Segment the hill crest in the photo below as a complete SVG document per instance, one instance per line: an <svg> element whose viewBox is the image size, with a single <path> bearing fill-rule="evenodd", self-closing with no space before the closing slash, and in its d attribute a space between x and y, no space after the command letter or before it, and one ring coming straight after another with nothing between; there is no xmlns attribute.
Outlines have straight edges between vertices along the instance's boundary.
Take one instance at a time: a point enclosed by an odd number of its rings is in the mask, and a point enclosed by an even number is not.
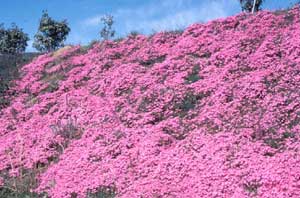
<svg viewBox="0 0 300 198"><path fill-rule="evenodd" d="M2 109L0 117L0 169L3 186L9 185L13 176L23 177L28 172L37 176L40 182L32 184L31 188L36 187L36 192L46 192L51 197L57 198L68 197L93 197L98 192L110 197L154 197L299 197L300 158L299 154L300 104L299 82L300 76L300 11L298 6L290 10L273 12L262 11L254 15L243 14L188 27L183 33L175 32L162 32L149 37L141 35L133 36L117 42L103 42L86 51L79 46L65 49L54 55L50 54L41 56L22 68L22 77L16 83L15 91L18 93L7 108Z"/></svg>

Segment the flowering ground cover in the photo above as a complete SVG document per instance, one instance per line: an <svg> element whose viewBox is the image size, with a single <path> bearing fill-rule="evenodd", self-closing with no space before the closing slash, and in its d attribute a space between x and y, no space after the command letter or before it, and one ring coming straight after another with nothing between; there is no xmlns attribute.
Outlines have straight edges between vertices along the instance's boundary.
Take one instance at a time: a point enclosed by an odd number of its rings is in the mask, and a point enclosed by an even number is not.
<svg viewBox="0 0 300 198"><path fill-rule="evenodd" d="M300 144L299 140L300 118L300 8L296 7L289 10L273 12L263 11L256 14L243 14L202 24L194 24L182 32L164 32L149 36L137 35L118 41L109 41L96 44L89 50L84 50L79 46L63 49L53 54L42 55L22 68L20 79L15 82L14 92L9 105L0 111L0 196L6 193L25 193L32 197L72 198L115 197L125 198L222 197L264 197L269 198L300 197Z"/></svg>

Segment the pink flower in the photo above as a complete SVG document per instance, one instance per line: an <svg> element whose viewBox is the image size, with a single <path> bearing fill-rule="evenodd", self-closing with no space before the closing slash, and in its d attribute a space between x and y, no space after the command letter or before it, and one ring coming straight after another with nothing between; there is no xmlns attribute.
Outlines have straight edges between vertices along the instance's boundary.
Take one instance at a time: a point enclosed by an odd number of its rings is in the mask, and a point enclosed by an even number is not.
<svg viewBox="0 0 300 198"><path fill-rule="evenodd" d="M22 68L22 77L15 81L16 86L11 90L13 94L8 107L1 110L0 119L0 173L10 169L11 176L21 177L25 170L35 170L40 183L34 191L41 192L46 191L51 197L58 198L69 197L73 194L83 198L88 193L101 192L115 194L119 197L242 197L300 197L299 185L300 169L299 140L300 72L299 7L285 12L261 12L256 15L248 15L242 14L201 24L195 24L189 27L183 32L162 32L150 37L145 36L129 37L120 42L103 42L96 44L87 52L83 53L79 46L70 48L58 55L49 54L41 56ZM46 170L37 170L42 167Z"/></svg>

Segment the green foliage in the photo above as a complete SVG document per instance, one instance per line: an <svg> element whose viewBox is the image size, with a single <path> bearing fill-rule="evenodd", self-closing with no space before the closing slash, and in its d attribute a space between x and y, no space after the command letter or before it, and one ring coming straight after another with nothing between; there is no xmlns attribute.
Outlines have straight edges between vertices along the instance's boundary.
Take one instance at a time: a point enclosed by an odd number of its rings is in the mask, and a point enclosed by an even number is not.
<svg viewBox="0 0 300 198"><path fill-rule="evenodd" d="M7 174L9 173L0 172L0 174L5 178L4 182L5 181L3 186L0 186L0 197L3 198L46 198L48 197L46 193L43 193L39 194L32 191L37 187L38 181L37 177L38 173L38 169L22 169L18 172L20 173L18 177L11 177Z"/></svg>
<svg viewBox="0 0 300 198"><path fill-rule="evenodd" d="M112 198L116 197L116 189L113 187L100 187L96 189L96 192L88 191L87 194L87 198Z"/></svg>
<svg viewBox="0 0 300 198"><path fill-rule="evenodd" d="M174 34L177 35L175 34L181 35L184 31L184 29L176 29L168 31L166 33L170 34Z"/></svg>
<svg viewBox="0 0 300 198"><path fill-rule="evenodd" d="M128 36L132 38L134 38L141 34L142 33L138 33L140 32L133 30L135 31L131 31Z"/></svg>
<svg viewBox="0 0 300 198"><path fill-rule="evenodd" d="M8 106L9 105L12 98L17 93L11 89L15 85L14 81L20 77L19 72L19 68L31 61L33 58L39 55L38 53L24 53L22 54L13 54L15 55L9 54L0 54L0 110Z"/></svg>
<svg viewBox="0 0 300 198"><path fill-rule="evenodd" d="M7 97L7 92L9 89L9 87L8 82L7 82L2 79L0 79L0 111L3 108L7 107L10 103L10 100L8 96Z"/></svg>
<svg viewBox="0 0 300 198"><path fill-rule="evenodd" d="M147 60L143 60L139 62L143 67L150 68L155 64L157 63L161 63L165 61L166 57L166 55L160 55L162 56L153 57L152 59L152 57Z"/></svg>
<svg viewBox="0 0 300 198"><path fill-rule="evenodd" d="M0 24L0 53L5 54L14 54L23 53L25 50L27 46L27 42L29 41L29 38L27 34L23 32L23 30L13 23L10 28L6 29L5 29L3 24Z"/></svg>
<svg viewBox="0 0 300 198"><path fill-rule="evenodd" d="M67 121L68 122L62 123L64 122L58 121L55 125L51 125L50 127L55 135L59 135L65 139L67 140L74 139L80 139L83 131L82 132L82 128L78 125L77 120L72 118L73 117L69 117ZM55 105L50 105L53 106Z"/></svg>
<svg viewBox="0 0 300 198"><path fill-rule="evenodd" d="M64 41L66 40L67 36L71 30L66 20L60 21L56 21L51 18L48 14L47 11L43 11L43 14L40 20L39 28L37 33L34 38L34 42L33 47L42 52L50 52L64 46Z"/></svg>
<svg viewBox="0 0 300 198"><path fill-rule="evenodd" d="M175 104L174 109L179 117L183 118L184 117L188 114L189 111L195 108L197 104L199 99L200 99L199 96L198 96L191 92L188 92L184 97L182 100Z"/></svg>
<svg viewBox="0 0 300 198"><path fill-rule="evenodd" d="M47 196L42 194L40 195L36 193L32 192L18 192L8 188L1 188L0 186L0 197L7 198L47 198Z"/></svg>
<svg viewBox="0 0 300 198"><path fill-rule="evenodd" d="M240 0L240 4L241 4L242 11L251 12L252 12L254 1L255 0ZM256 0L255 6L254 7L254 11L256 12L262 9L261 8L261 7L264 0Z"/></svg>
<svg viewBox="0 0 300 198"><path fill-rule="evenodd" d="M103 40L109 40L115 36L115 29L114 31L112 27L114 23L114 20L112 15L111 15L106 15L101 18L101 22L102 22L104 26L100 32L100 35Z"/></svg>
<svg viewBox="0 0 300 198"><path fill-rule="evenodd" d="M179 117L182 118L188 115L191 110L195 109L197 105L201 102L201 100L207 97L211 94L210 92L206 92L194 93L194 91L188 91L188 92L184 94L183 98L182 98L173 105L172 109L175 114L174 115Z"/></svg>
<svg viewBox="0 0 300 198"><path fill-rule="evenodd" d="M185 79L185 84L191 84L195 82L196 82L202 78L199 75L200 67L199 65L195 65L192 70Z"/></svg>
<svg viewBox="0 0 300 198"><path fill-rule="evenodd" d="M288 131L284 132L281 136L282 137L268 137L264 139L264 143L272 148L276 149L280 149L284 148L285 144L285 140L289 138L295 138L295 134L293 132Z"/></svg>
<svg viewBox="0 0 300 198"><path fill-rule="evenodd" d="M282 147L283 145L283 139L281 138L266 138L264 141L264 143L271 147L271 148L278 149Z"/></svg>
<svg viewBox="0 0 300 198"><path fill-rule="evenodd" d="M249 195L253 195L256 196L258 192L258 190L261 185L258 181L255 180L255 181L248 182L243 185L245 186L243 186L245 191L248 192Z"/></svg>

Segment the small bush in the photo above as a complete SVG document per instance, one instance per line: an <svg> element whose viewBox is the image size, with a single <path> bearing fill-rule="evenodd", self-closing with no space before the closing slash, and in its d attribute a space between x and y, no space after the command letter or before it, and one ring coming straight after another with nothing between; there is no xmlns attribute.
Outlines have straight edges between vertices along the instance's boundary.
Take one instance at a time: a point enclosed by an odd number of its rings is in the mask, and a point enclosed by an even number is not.
<svg viewBox="0 0 300 198"><path fill-rule="evenodd" d="M141 34L137 31L131 31L128 36L128 37L133 38L137 37L137 36Z"/></svg>
<svg viewBox="0 0 300 198"><path fill-rule="evenodd" d="M186 75L185 82L185 84L191 84L195 82L196 82L202 78L199 75L200 67L199 65L195 65L192 70L193 71L189 73L187 77Z"/></svg>
<svg viewBox="0 0 300 198"><path fill-rule="evenodd" d="M54 125L51 125L50 127L55 135L58 135L68 140L73 139L80 139L82 134L82 128L78 125L77 120L70 117L69 117L66 122L57 121Z"/></svg>
<svg viewBox="0 0 300 198"><path fill-rule="evenodd" d="M280 150L284 148L286 139L291 138L295 138L295 134L291 132L287 131L288 132L284 132L281 136L275 137L267 137L264 139L264 143L274 149ZM265 134L267 136L271 134Z"/></svg>
<svg viewBox="0 0 300 198"><path fill-rule="evenodd" d="M180 116L178 117L182 118L188 115L189 111L195 109L196 105L204 98L210 95L210 93L203 93L195 94L192 92L187 92L182 99L173 106L173 110L175 114L175 116Z"/></svg>
<svg viewBox="0 0 300 198"><path fill-rule="evenodd" d="M143 67L150 68L155 64L157 63L161 63L165 61L166 57L166 55L161 55L163 56L154 57L147 60L141 61L140 62L140 63Z"/></svg>
<svg viewBox="0 0 300 198"><path fill-rule="evenodd" d="M5 178L4 183L0 188L0 197L3 198L48 198L47 194L43 193L39 194L32 191L37 187L38 183L37 174L41 171L37 168L33 168L35 169L20 169L19 172L18 176L14 177L10 177L8 173L4 173L2 172L1 176Z"/></svg>
<svg viewBox="0 0 300 198"><path fill-rule="evenodd" d="M253 195L256 196L258 192L258 190L261 185L258 181L255 180L255 181L248 182L243 185L245 186L243 186L245 191L248 192L249 195Z"/></svg>
<svg viewBox="0 0 300 198"><path fill-rule="evenodd" d="M56 72L58 73L46 74L44 75L42 79L45 83L48 83L48 85L44 90L43 88L42 93L52 93L58 90L59 88L59 82L64 79L65 79L65 74L64 76L63 72Z"/></svg>
<svg viewBox="0 0 300 198"><path fill-rule="evenodd" d="M146 96L143 98L138 106L138 112L149 112L149 106L153 104L157 99L158 98L157 94L151 94L150 96Z"/></svg>
<svg viewBox="0 0 300 198"><path fill-rule="evenodd" d="M179 35L183 34L184 30L185 29L178 29L174 30L166 31L167 34Z"/></svg>
<svg viewBox="0 0 300 198"><path fill-rule="evenodd" d="M163 133L170 135L172 137L177 140L184 140L188 134L186 131L179 129L174 129L170 127L165 127L162 129Z"/></svg>
<svg viewBox="0 0 300 198"><path fill-rule="evenodd" d="M95 190L97 191L93 191L91 190L87 192L87 198L115 198L117 193L116 192L116 188L114 187L100 187Z"/></svg>
<svg viewBox="0 0 300 198"><path fill-rule="evenodd" d="M284 139L280 138L266 138L264 141L264 143L271 147L271 148L278 149L279 149L283 146L284 142L283 143Z"/></svg>
<svg viewBox="0 0 300 198"><path fill-rule="evenodd" d="M293 24L293 23L295 19L295 15L292 13L287 13L284 17L284 23L285 25L289 25Z"/></svg>

